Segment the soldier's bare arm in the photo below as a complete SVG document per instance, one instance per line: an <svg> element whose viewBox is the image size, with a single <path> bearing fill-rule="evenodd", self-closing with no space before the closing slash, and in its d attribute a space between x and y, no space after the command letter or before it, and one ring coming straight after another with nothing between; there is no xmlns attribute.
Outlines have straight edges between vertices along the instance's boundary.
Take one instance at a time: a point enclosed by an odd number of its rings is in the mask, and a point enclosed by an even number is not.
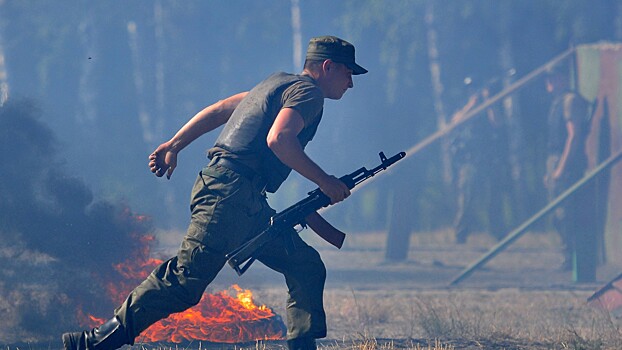
<svg viewBox="0 0 622 350"><path fill-rule="evenodd" d="M302 117L296 110L289 108L284 108L278 114L273 125L270 130L267 137L267 142L268 146L282 162L308 179L318 185L321 190L330 198L332 203L336 203L346 198L350 195L350 191L344 183L334 176L329 175L307 156L298 140L297 136L304 126L304 121Z"/></svg>
<svg viewBox="0 0 622 350"><path fill-rule="evenodd" d="M219 127L227 122L235 109L248 92L243 92L219 101L205 108L192 117L171 139L159 145L153 153L149 157L149 167L152 173L159 177L166 174L169 180L177 164L177 154L184 148L200 136Z"/></svg>

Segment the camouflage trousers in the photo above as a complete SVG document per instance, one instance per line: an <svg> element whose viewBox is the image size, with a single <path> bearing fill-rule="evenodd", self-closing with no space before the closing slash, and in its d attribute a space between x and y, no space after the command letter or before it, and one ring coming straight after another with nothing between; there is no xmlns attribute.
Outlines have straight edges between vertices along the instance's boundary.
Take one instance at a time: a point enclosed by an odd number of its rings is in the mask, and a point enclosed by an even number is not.
<svg viewBox="0 0 622 350"><path fill-rule="evenodd" d="M133 290L123 304L114 311L127 330L129 338L133 340L152 324L172 314L186 310L199 302L206 288L226 263L225 255L259 232L275 212L269 206L257 182L218 165L208 165L199 174L191 193L191 222L176 256L161 264L138 287ZM277 240L264 249L258 259L268 267L283 274L288 287L287 314L288 340L303 337L322 338L326 336L326 323L323 302L323 292L326 275L325 267L318 252L303 241L298 235L294 234L294 252L286 253L284 240Z"/></svg>

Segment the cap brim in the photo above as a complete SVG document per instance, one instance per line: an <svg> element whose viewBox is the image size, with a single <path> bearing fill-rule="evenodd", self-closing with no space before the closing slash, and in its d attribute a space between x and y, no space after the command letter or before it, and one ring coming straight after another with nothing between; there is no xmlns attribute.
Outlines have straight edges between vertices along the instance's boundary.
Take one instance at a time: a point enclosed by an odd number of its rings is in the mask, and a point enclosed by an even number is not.
<svg viewBox="0 0 622 350"><path fill-rule="evenodd" d="M344 63L348 68L352 69L353 73L351 74L355 75L359 75L363 74L368 73L368 70L355 63Z"/></svg>

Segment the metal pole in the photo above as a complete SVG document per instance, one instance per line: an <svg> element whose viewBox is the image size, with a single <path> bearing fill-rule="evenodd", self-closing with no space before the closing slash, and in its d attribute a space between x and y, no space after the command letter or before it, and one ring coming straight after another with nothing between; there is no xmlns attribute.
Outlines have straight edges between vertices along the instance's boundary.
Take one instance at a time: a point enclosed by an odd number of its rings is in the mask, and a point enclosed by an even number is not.
<svg viewBox="0 0 622 350"><path fill-rule="evenodd" d="M482 266L491 259L525 233L528 228L539 219L560 205L566 199L587 183L593 179L596 175L612 166L622 158L622 151L613 155L589 172L582 178L548 204L542 209L524 222L518 227L512 231L502 240L487 253L478 260L469 266L459 275L451 281L449 285L452 286L457 284L472 274L477 269Z"/></svg>

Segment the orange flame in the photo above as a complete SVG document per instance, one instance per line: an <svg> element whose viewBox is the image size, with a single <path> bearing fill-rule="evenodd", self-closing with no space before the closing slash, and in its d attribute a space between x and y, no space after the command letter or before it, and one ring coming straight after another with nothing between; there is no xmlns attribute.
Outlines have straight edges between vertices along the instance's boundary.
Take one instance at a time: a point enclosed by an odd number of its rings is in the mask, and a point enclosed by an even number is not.
<svg viewBox="0 0 622 350"><path fill-rule="evenodd" d="M171 342L178 343L195 340L225 343L234 343L261 340L276 340L284 338L286 330L281 318L265 305L257 306L253 300L252 292L234 285L230 288L236 291L236 298L230 296L227 290L214 294L204 294L198 305L181 313L174 314L154 324L143 332L136 340L140 342ZM113 267L126 280L122 281L107 281L107 289L111 300L118 305L123 302L125 298L137 283L145 279L154 268L163 262L149 257L149 245L154 241L154 236L142 236L137 238L141 244L141 249L137 250L126 262L117 264ZM102 324L106 320L85 313L78 307L78 319L82 325L91 328ZM136 219L141 220L142 216Z"/></svg>
<svg viewBox="0 0 622 350"><path fill-rule="evenodd" d="M280 317L264 305L258 306L254 304L251 291L242 289L236 285L231 286L238 293L235 298L231 297L227 290L214 294L205 294L198 305L182 313L174 314L150 327L141 334L138 340L145 342L152 342L167 341L177 343L190 340L201 340L214 342L227 343L247 342L257 340L275 340L283 338L285 329Z"/></svg>

